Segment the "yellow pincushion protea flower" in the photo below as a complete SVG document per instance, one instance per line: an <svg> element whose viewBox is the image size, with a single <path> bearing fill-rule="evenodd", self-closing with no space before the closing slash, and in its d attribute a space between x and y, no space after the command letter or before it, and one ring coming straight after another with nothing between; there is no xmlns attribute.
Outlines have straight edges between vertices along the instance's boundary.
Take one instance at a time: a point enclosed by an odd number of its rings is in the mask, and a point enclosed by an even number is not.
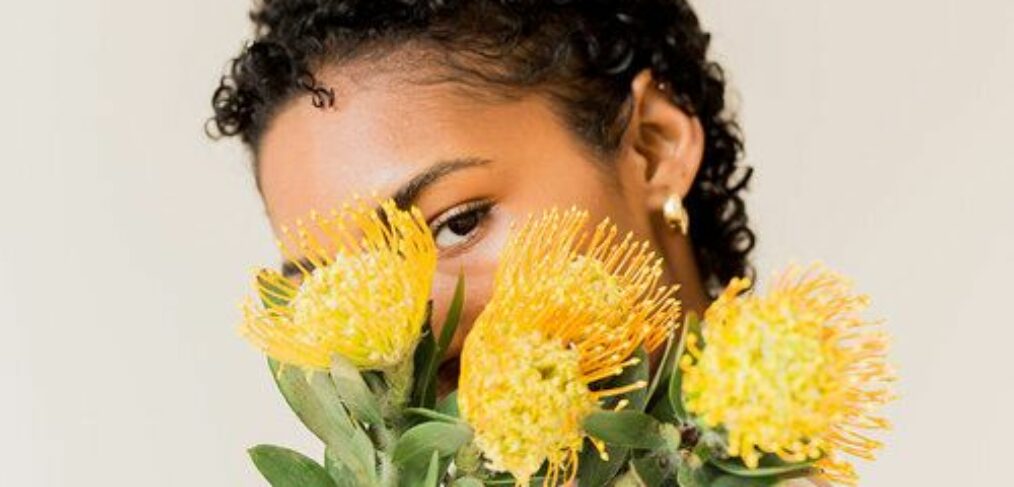
<svg viewBox="0 0 1014 487"><path fill-rule="evenodd" d="M817 264L806 268L792 267L777 278L766 296L739 294L751 286L747 279L735 279L705 313L702 347L695 335L687 336L687 354L682 358L684 406L709 428L722 427L727 433L729 455L740 457L749 468L757 468L761 454L771 453L790 463L818 459L816 466L828 480L852 485L858 480L851 464L836 457L841 452L869 459L880 444L860 431L888 428L887 420L870 412L892 398L888 384L893 378L885 359L888 338L859 316L868 303L868 297L854 294L849 281Z"/></svg>
<svg viewBox="0 0 1014 487"><path fill-rule="evenodd" d="M390 368L406 360L420 337L436 263L436 247L427 225L417 209L401 210L389 199L375 209L358 199L353 205L345 205L341 211L333 210L326 216L312 212L310 225L298 221L295 235L285 229L286 242L278 242L283 254L297 265L301 273L298 280L288 278L274 271L262 270L257 276L255 285L265 306L249 300L245 306L241 332L252 342L278 361L308 369L327 369L335 353L362 370Z"/></svg>
<svg viewBox="0 0 1014 487"><path fill-rule="evenodd" d="M680 303L672 296L676 289L658 286L662 262L648 250L648 243L635 243L629 235L621 242L616 239L617 229L605 220L591 235L582 231L589 214L572 209L565 212L550 210L540 218L529 220L511 239L502 254L492 297L466 339L461 357L458 400L462 416L475 432L475 442L494 471L510 471L519 485L526 484L543 463L547 463L545 485L554 485L574 479L585 433L581 430L583 419L600 408L603 399L646 386L643 382L620 385L608 390L591 390L591 383L620 374L624 368L637 362L632 356L640 345L651 351L663 342L677 322ZM590 439L602 451L602 442Z"/></svg>

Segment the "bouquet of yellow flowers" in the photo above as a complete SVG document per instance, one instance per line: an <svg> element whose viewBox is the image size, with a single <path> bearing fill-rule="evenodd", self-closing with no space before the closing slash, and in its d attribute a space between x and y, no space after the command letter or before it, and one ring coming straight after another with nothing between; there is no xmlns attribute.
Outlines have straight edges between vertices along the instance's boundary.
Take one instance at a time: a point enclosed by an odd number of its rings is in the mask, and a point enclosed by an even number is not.
<svg viewBox="0 0 1014 487"><path fill-rule="evenodd" d="M646 243L620 236L607 220L586 232L587 212L550 210L519 225L503 251L491 296L465 340L460 359L458 390L438 399L435 373L456 331L464 297L464 278L460 279L439 336L430 322L430 288L436 266L436 246L419 212L384 200L377 207L358 201L326 215L314 214L279 242L284 254L299 264L300 276L293 280L269 269L256 273L257 296L244 306L243 334L267 354L273 376L292 410L326 446L322 463L285 448L263 444L249 450L256 467L274 487L349 487L543 485L719 487L773 485L799 477L817 477L850 486L858 481L846 455L869 459L879 443L865 434L888 426L875 410L891 397L886 337L860 315L868 299L854 293L846 279L818 265L787 270L775 279L765 295L751 294L749 279L734 279L702 317L682 316L675 288L659 284L663 264Z"/></svg>

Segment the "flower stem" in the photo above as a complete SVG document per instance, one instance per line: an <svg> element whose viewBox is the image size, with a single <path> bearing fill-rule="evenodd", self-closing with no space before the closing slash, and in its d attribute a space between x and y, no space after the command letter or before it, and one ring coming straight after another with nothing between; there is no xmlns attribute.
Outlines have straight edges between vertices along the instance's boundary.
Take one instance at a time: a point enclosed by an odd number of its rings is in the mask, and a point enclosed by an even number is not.
<svg viewBox="0 0 1014 487"><path fill-rule="evenodd" d="M404 427L404 408L407 403L411 393L413 368L413 360L410 358L389 368L381 370L387 386L381 398L381 412L384 419L384 425L376 429L375 438L378 448L378 453L381 487L397 487L399 482L398 468L393 462L391 458L396 441L400 436Z"/></svg>
<svg viewBox="0 0 1014 487"><path fill-rule="evenodd" d="M396 413L400 416L401 410L408 401L411 393L413 378L413 372L414 366L412 358L410 357L389 368L381 370L388 385L387 403L391 413Z"/></svg>

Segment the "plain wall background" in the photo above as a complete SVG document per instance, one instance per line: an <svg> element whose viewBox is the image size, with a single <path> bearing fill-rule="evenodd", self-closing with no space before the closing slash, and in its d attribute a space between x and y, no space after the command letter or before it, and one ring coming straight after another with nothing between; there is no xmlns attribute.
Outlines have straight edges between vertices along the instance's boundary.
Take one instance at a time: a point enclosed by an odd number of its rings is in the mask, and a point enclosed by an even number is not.
<svg viewBox="0 0 1014 487"><path fill-rule="evenodd" d="M246 0L24 2L5 8L2 22L0 238L0 485L265 485L244 454L247 447L262 441L320 452L277 394L260 356L236 335L237 304L246 294L250 268L275 261L273 244L239 144L205 141L201 128L216 80L249 33ZM878 463L860 465L864 485L996 485L1008 482L1014 410L1012 275L1014 159L1011 155L1014 103L1014 3L1007 0L697 0L698 7L738 94L750 161L757 171L748 207L760 236L757 262L763 276L791 260L818 258L851 275L875 300L874 312L890 321L902 398L888 410L896 425Z"/></svg>

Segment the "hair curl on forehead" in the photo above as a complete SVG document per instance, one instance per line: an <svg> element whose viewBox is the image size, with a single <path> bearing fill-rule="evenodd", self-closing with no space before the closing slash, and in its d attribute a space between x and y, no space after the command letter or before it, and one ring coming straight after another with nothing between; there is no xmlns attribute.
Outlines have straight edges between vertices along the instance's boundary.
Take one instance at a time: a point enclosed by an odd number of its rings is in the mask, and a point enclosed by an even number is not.
<svg viewBox="0 0 1014 487"><path fill-rule="evenodd" d="M421 48L438 60L445 80L506 94L536 90L547 96L569 129L606 162L616 152L629 116L631 80L644 68L671 87L672 103L699 119L705 134L703 161L685 203L693 223L690 230L698 265L713 296L731 277L754 274L747 258L755 243L742 196L750 179L752 169L739 163L744 143L734 115L726 106L726 80L721 66L708 58L710 35L702 29L695 13L686 0L261 0L250 13L255 35L229 65L212 97L213 114L205 128L211 138L238 136L256 157L259 141L273 114L288 101L305 94L316 107L334 105L335 90L317 80L322 69L405 48Z"/></svg>

